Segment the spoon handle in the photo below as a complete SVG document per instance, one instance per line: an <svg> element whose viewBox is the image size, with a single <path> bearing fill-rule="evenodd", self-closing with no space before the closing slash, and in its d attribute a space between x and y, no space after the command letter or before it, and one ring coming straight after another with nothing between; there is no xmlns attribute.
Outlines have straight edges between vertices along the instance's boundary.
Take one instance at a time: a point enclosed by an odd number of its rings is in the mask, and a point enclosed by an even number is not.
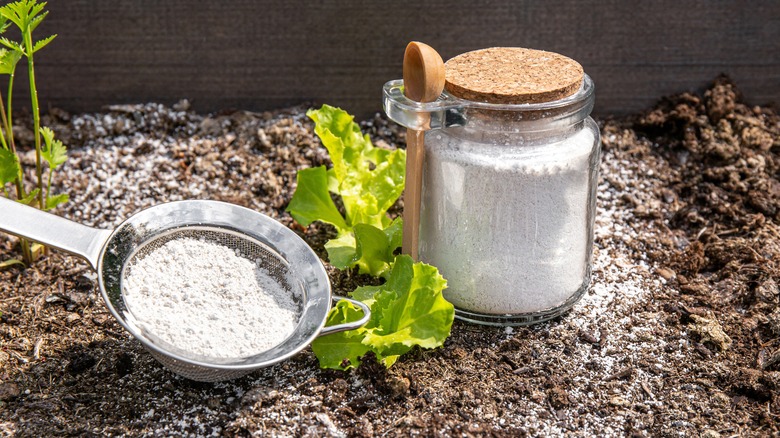
<svg viewBox="0 0 780 438"><path fill-rule="evenodd" d="M403 240L403 252L410 255L416 262L419 258L419 238L420 216L422 185L422 178L424 158L424 132L410 129L407 132L407 148L406 183L404 198L404 210L403 215L404 219Z"/></svg>
<svg viewBox="0 0 780 438"><path fill-rule="evenodd" d="M87 260L93 268L97 268L100 252L111 234L110 230L92 228L8 199L0 196L0 230L11 234L50 246L81 257Z"/></svg>
<svg viewBox="0 0 780 438"><path fill-rule="evenodd" d="M441 56L431 47L423 43L413 41L408 44L404 56L403 68L404 84L404 93L407 98L413 101L422 103L433 102L440 96L445 85L445 75L444 66ZM407 135L405 195L404 200L404 224L402 245L403 252L410 255L415 261L419 260L419 236L423 165L425 156L424 149L424 131L418 130L408 130ZM419 114L421 125L430 128L430 114Z"/></svg>

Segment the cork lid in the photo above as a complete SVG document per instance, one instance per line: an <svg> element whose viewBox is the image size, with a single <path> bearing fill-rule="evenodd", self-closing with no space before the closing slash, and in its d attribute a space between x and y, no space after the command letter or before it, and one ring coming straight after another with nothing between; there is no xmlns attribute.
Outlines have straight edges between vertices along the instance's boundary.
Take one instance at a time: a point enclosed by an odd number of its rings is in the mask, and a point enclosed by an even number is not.
<svg viewBox="0 0 780 438"><path fill-rule="evenodd" d="M570 58L551 52L521 48L497 47L468 52L457 56L446 62L446 91L459 98L473 101L500 104L520 104L550 102L567 97L577 92L582 84L584 72L580 64Z"/></svg>

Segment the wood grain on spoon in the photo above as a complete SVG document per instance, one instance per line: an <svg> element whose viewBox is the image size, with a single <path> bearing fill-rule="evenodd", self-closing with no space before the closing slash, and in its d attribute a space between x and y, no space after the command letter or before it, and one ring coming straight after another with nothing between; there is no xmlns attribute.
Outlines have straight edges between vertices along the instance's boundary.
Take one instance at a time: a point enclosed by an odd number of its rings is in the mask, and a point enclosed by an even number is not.
<svg viewBox="0 0 780 438"><path fill-rule="evenodd" d="M434 49L427 45L419 42L412 42L407 45L404 57L403 69L404 89L405 96L411 100L419 102L431 102L436 100L442 92L445 84L445 75L444 64L441 57ZM422 174L424 159L424 132L410 129L407 132L407 149L404 206L403 252L412 256L413 260L418 260ZM427 120L421 124L426 125Z"/></svg>

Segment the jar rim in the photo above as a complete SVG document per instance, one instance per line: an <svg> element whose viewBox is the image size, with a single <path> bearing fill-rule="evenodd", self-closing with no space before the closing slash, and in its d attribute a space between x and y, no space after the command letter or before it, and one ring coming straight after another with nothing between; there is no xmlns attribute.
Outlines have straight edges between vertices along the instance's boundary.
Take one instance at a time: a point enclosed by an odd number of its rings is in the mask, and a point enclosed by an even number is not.
<svg viewBox="0 0 780 438"><path fill-rule="evenodd" d="M436 101L423 103L410 100L403 94L403 80L388 81L383 88L383 108L390 119L409 129L423 131L453 127L462 127L473 121L483 120L491 115L505 119L509 117L521 120L527 118L548 120L548 127L567 125L579 122L589 116L595 101L595 84L587 74L583 74L583 80L580 87L575 93L560 99L546 102L510 104L481 102L468 100L456 97L447 92L443 92Z"/></svg>

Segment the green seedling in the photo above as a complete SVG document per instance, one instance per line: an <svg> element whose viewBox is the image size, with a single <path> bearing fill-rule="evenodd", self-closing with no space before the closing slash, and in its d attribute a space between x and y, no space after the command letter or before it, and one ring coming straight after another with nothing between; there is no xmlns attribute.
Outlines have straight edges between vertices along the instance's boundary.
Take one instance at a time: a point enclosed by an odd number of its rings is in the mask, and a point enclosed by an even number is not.
<svg viewBox="0 0 780 438"><path fill-rule="evenodd" d="M8 75L7 101L3 102L2 93L0 93L0 114L2 130L0 137L0 183L4 195L21 203L35 206L43 210L50 210L68 200L68 194L53 194L51 190L53 171L67 160L67 150L61 141L55 139L52 129L40 126L40 113L34 67L34 54L49 44L57 35L52 35L37 41L33 40L32 34L48 14L45 10L46 2L39 3L35 0L25 0L10 3L0 7L0 35L13 25L19 29L22 42L12 41L6 37L0 37L0 44L5 47L0 50L0 75ZM34 139L36 155L35 174L36 183L32 189L27 192L24 179L24 170L19 157L13 133L13 104L12 100L16 68L22 57L27 61L31 105L34 127ZM40 246L23 239L21 243L24 263L30 265L40 252ZM44 185L44 162L48 168L48 174ZM12 260L0 264L0 268L14 264ZM9 192L8 185L14 185L14 193Z"/></svg>
<svg viewBox="0 0 780 438"><path fill-rule="evenodd" d="M454 307L441 296L447 283L435 267L421 263L414 263L410 256L397 254L402 242L402 218L392 220L387 212L403 193L406 155L404 150L387 150L374 147L367 135L363 135L351 115L339 109L324 104L320 110L310 110L307 114L315 123L315 132L328 150L333 166L329 170L324 166L298 171L296 190L287 209L296 221L305 226L315 221L324 222L336 227L337 237L325 244L331 264L340 269L352 269L386 279L383 285L358 288L349 295L370 306L372 316L363 328L318 338L311 346L323 368L347 369L359 366L361 357L372 351L385 366L390 367L399 357L414 347L433 348L440 346L449 335L454 316ZM360 319L360 311L346 301L340 301L329 313L327 326ZM344 208L343 216L332 197L339 197Z"/></svg>

